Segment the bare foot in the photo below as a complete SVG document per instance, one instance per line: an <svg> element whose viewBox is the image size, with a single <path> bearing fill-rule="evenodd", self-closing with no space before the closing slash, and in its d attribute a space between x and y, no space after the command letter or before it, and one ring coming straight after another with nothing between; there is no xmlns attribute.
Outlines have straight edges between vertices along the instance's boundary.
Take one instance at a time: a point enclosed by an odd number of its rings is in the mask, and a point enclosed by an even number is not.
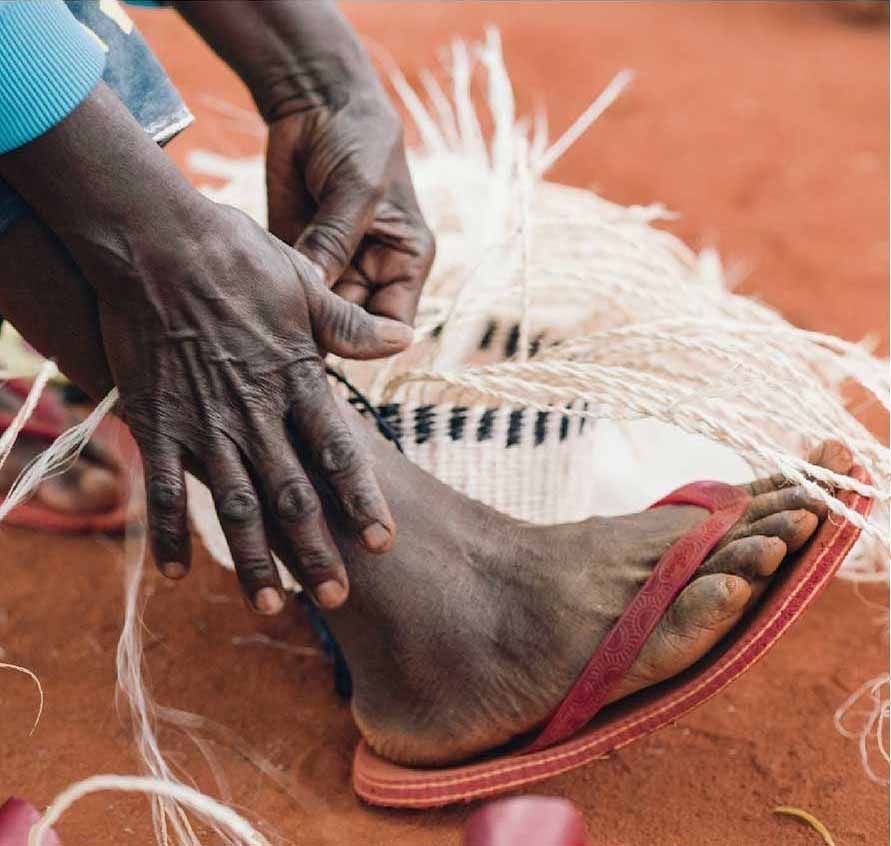
<svg viewBox="0 0 891 846"><path fill-rule="evenodd" d="M120 505L125 494L120 477L114 466L114 459L102 451L101 447L91 444L78 461L66 472L43 482L36 491L32 501L55 511L71 514L94 514L109 511ZM28 463L48 446L47 440L21 433L0 472L0 495L5 494ZM0 388L0 412L15 413L21 404L21 398L12 392ZM69 417L68 426L79 422L80 417L76 412L68 410Z"/></svg>
<svg viewBox="0 0 891 846"><path fill-rule="evenodd" d="M708 515L704 510L690 506L666 506L632 515L546 529L515 524L506 534L490 511L486 533L498 538L496 545L483 543L479 555L465 545L464 560L447 559L430 552L443 569L451 569L453 586L441 588L436 602L446 610L419 623L410 612L388 617L385 626L365 630L364 645L348 636L342 643L353 672L355 718L368 743L385 758L410 764L437 765L455 762L498 746L541 725L562 700L600 642L669 547ZM611 702L678 674L700 659L730 630L763 591L786 557L804 547L825 515L825 508L798 487L787 486L780 477L747 486L753 498L746 513L704 563L655 629L630 672L612 693ZM812 460L841 473L850 470L851 455L838 444L826 444ZM383 666L374 641L384 639L392 660ZM404 533L407 521L399 516ZM368 596L355 598L362 605Z"/></svg>

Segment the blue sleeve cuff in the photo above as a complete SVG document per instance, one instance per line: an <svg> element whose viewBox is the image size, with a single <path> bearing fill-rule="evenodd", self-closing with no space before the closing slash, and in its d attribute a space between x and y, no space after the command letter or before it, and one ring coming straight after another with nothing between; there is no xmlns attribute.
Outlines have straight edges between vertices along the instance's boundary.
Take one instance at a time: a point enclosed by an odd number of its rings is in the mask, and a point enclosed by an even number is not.
<svg viewBox="0 0 891 846"><path fill-rule="evenodd" d="M99 42L75 18L61 0L8 0L0 4L0 155L13 150L40 136L67 116L83 101L101 77L105 66L105 53Z"/></svg>

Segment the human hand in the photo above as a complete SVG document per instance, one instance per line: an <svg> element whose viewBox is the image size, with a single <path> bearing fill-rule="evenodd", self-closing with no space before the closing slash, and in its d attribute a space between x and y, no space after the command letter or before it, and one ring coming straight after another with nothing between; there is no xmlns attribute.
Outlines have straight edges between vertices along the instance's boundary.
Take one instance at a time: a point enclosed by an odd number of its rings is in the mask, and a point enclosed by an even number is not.
<svg viewBox="0 0 891 846"><path fill-rule="evenodd" d="M279 579L269 552L268 531L285 542L285 564L324 609L337 607L347 598L348 582L343 563L326 525L317 494L289 440L289 427L308 466L333 493L345 517L369 550L382 553L392 545L395 526L368 461L336 409L318 347L352 359L391 355L409 345L412 331L396 321L375 317L329 292L308 260L268 234L240 212L202 199L191 206L188 220L176 226L179 238L147 238L129 245L127 266L99 259L86 273L116 274L119 295L100 299L99 318L108 362L121 395L122 412L142 452L145 469L149 530L154 557L168 577L184 576L190 559L183 461L191 461L203 469L245 593L257 611L274 614L282 605Z"/></svg>
<svg viewBox="0 0 891 846"><path fill-rule="evenodd" d="M420 213L407 166L400 120L377 84L353 82L343 94L343 102L327 102L309 110L298 109L291 103L282 108L293 108L270 122L266 166L269 230L322 267L326 282L339 295L373 313L413 324L418 300L434 256L434 240Z"/></svg>
<svg viewBox="0 0 891 846"><path fill-rule="evenodd" d="M244 80L269 128L266 165L270 232L296 247L321 268L327 285L347 300L363 306L370 312L412 324L421 290L434 257L434 240L420 213L406 162L401 121L389 101L361 44L333 1L257 3L250 0L230 0L226 4L190 1L175 3L181 14Z"/></svg>

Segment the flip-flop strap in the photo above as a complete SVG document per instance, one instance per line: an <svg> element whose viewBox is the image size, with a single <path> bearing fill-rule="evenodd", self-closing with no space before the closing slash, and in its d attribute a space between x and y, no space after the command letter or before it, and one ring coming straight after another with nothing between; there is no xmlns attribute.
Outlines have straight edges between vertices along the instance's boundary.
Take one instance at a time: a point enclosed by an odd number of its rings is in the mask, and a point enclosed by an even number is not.
<svg viewBox="0 0 891 846"><path fill-rule="evenodd" d="M64 427L57 426L53 423L36 419L33 416L21 429L20 433L40 438L49 442L53 441L61 435L64 431ZM12 425L15 415L4 412L0 412L0 433L4 432Z"/></svg>
<svg viewBox="0 0 891 846"><path fill-rule="evenodd" d="M712 515L673 544L662 557L641 589L600 644L579 678L541 733L524 752L533 752L549 747L573 735L591 720L605 704L612 689L631 668L649 636L674 600L708 555L745 512L751 497L738 488L718 482L697 482L678 489L652 506L675 505L694 505L709 510Z"/></svg>
<svg viewBox="0 0 891 846"><path fill-rule="evenodd" d="M45 390L38 399L35 408L32 419L36 419L48 424L56 424L60 429L64 429L66 420L64 406L58 395L54 391ZM32 385L31 381L24 379L10 379L2 383L2 388L16 395L24 401L29 395Z"/></svg>

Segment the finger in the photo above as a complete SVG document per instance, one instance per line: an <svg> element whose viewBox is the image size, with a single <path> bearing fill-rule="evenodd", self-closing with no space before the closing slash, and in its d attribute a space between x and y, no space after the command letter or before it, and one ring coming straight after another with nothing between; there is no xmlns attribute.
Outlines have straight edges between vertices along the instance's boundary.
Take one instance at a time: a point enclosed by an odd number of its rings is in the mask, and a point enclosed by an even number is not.
<svg viewBox="0 0 891 846"><path fill-rule="evenodd" d="M339 281L330 289L341 298L364 308L371 297L373 286L371 282L363 277L355 267L351 265L345 272Z"/></svg>
<svg viewBox="0 0 891 846"><path fill-rule="evenodd" d="M303 179L303 175L295 168L293 156L293 144L289 141L277 142L272 131L267 148L266 172L267 218L269 231L288 245L295 243L311 218L316 205L307 191Z"/></svg>
<svg viewBox="0 0 891 846"><path fill-rule="evenodd" d="M420 211L407 168L403 161L402 172L393 182L385 200L379 204L378 212L365 240L353 262L360 275L371 282L371 295L365 306L372 313L413 325L420 296L435 256L435 240Z"/></svg>
<svg viewBox="0 0 891 846"><path fill-rule="evenodd" d="M321 285L306 289L311 292L310 301L310 316L316 341L321 348L344 358L357 359L371 359L389 356L400 352L412 344L414 332L408 325L388 319L371 315L360 306L345 300Z"/></svg>
<svg viewBox="0 0 891 846"><path fill-rule="evenodd" d="M371 552L380 553L391 549L395 533L395 524L370 463L354 434L342 418L326 380L322 379L322 384L302 385L303 401L292 406L291 415L299 444L308 450L320 475L331 488L349 525L359 536L364 546ZM312 414L305 413L305 409L314 409Z"/></svg>
<svg viewBox="0 0 891 846"><path fill-rule="evenodd" d="M382 195L381 190L369 184L357 185L343 180L323 197L315 214L294 246L322 269L326 286L330 288L344 272L374 218L376 206Z"/></svg>
<svg viewBox="0 0 891 846"><path fill-rule="evenodd" d="M218 516L231 553L242 590L254 610L263 615L277 614L284 606L284 597L279 577L268 547L260 502L237 448L232 442L220 436L212 445L206 464L208 482L213 495Z"/></svg>
<svg viewBox="0 0 891 846"><path fill-rule="evenodd" d="M274 534L284 555L282 560L294 576L322 608L330 610L341 606L348 596L349 583L344 563L327 527L320 501L306 473L293 453L289 449L284 452L258 451L253 464L257 478L262 480L262 490L274 530ZM263 443L270 444L274 442L270 434L258 438ZM287 435L283 428L278 434L279 439L286 439Z"/></svg>
<svg viewBox="0 0 891 846"><path fill-rule="evenodd" d="M165 436L153 434L138 438L144 469L147 516L150 545L155 560L162 573L169 578L182 578L188 571L191 558L190 537L187 518L187 497L180 445Z"/></svg>

